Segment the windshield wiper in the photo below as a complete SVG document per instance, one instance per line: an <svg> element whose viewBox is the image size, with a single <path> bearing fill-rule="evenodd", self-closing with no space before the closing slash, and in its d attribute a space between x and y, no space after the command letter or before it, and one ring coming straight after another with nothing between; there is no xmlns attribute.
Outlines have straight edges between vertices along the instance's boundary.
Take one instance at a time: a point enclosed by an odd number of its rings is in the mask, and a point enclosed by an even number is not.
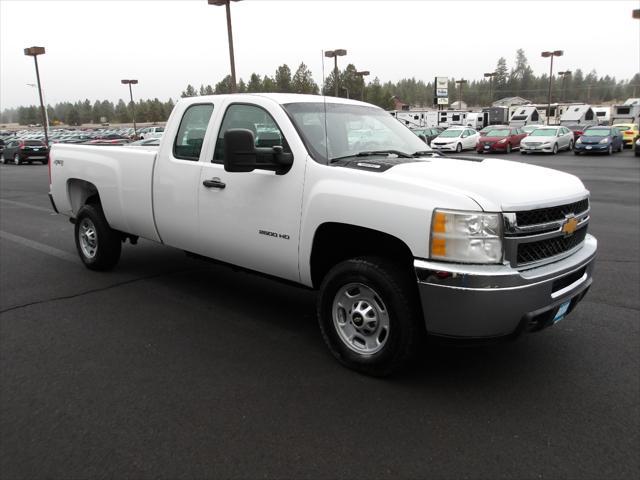
<svg viewBox="0 0 640 480"><path fill-rule="evenodd" d="M357 157L377 156L384 155L395 155L401 158L412 158L413 155L403 152L396 150L377 150L375 151L362 151L357 153L334 158L330 159L330 163L333 163L343 159Z"/></svg>
<svg viewBox="0 0 640 480"><path fill-rule="evenodd" d="M433 150L424 150L422 151L417 151L412 154L412 157L419 157L427 155L436 156L438 156L438 153L440 153Z"/></svg>

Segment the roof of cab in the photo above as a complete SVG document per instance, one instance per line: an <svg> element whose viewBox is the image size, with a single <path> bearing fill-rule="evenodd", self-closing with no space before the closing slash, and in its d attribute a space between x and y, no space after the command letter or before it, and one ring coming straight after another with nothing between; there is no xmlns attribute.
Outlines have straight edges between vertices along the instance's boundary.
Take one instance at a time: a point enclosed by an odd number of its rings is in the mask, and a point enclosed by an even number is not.
<svg viewBox="0 0 640 480"><path fill-rule="evenodd" d="M270 99L279 104L300 103L321 103L325 101L328 103L334 103L373 106L371 104L355 100L328 96L305 94L279 93L237 93L235 94L227 94L189 97L181 98L178 102L185 103L200 103L207 100L214 101L217 99L236 98L238 99L254 97L261 97Z"/></svg>

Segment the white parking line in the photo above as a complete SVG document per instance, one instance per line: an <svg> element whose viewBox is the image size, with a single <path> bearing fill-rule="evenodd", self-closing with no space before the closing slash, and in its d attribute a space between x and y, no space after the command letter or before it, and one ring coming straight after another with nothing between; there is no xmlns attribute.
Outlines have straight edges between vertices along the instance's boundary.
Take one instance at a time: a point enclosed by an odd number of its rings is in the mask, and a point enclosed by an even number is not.
<svg viewBox="0 0 640 480"><path fill-rule="evenodd" d="M0 199L0 202L5 204L28 208L52 214L56 214L55 213L52 208L48 208L37 206L22 202L12 200L4 199Z"/></svg>
<svg viewBox="0 0 640 480"><path fill-rule="evenodd" d="M69 262L78 263L79 259L78 257L62 250L32 240L0 230L0 238L14 242L27 247Z"/></svg>

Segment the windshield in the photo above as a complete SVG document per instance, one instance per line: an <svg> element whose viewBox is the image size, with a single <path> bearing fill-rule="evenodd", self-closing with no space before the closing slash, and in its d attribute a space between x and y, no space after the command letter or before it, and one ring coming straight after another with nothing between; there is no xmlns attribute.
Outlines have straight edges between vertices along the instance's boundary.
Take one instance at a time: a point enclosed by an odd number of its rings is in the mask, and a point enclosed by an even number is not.
<svg viewBox="0 0 640 480"><path fill-rule="evenodd" d="M585 131L584 131L583 135L587 136L602 137L608 136L611 134L610 129L589 129Z"/></svg>
<svg viewBox="0 0 640 480"><path fill-rule="evenodd" d="M484 134L486 135L484 136L491 137L505 137L511 134L509 129L493 129L495 130L490 130Z"/></svg>
<svg viewBox="0 0 640 480"><path fill-rule="evenodd" d="M540 136L549 137L556 136L557 130L555 129L536 129L529 135L532 136Z"/></svg>
<svg viewBox="0 0 640 480"><path fill-rule="evenodd" d="M621 131L625 131L630 130L630 128L629 126L619 125L615 125L616 128Z"/></svg>
<svg viewBox="0 0 640 480"><path fill-rule="evenodd" d="M416 152L431 151L424 142L398 121L383 110L372 106L316 102L286 103L283 107L290 117L313 158L322 163L326 163L330 160L350 156L356 156L359 152L393 150L411 155Z"/></svg>
<svg viewBox="0 0 640 480"><path fill-rule="evenodd" d="M444 138L456 138L460 136L463 131L464 130L447 130L441 133L440 133L439 137Z"/></svg>

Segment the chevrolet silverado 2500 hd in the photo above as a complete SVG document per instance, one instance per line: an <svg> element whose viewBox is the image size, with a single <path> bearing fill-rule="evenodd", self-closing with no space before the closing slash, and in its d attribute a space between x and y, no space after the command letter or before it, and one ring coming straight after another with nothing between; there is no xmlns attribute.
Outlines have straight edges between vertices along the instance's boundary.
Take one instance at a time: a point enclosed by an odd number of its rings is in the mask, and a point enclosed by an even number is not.
<svg viewBox="0 0 640 480"><path fill-rule="evenodd" d="M122 243L142 237L203 256L320 290L317 311L321 332L332 354L343 364L365 373L383 376L397 370L420 347L424 332L440 336L470 338L507 337L552 325L571 312L590 287L597 243L587 232L590 216L589 193L577 177L542 167L495 159L446 156L434 153L413 133L384 111L367 103L328 97L286 94L235 94L181 99L173 110L158 148L136 148L55 144L51 150L50 193L54 209L74 221L77 252L89 269L108 270L118 263Z"/></svg>

